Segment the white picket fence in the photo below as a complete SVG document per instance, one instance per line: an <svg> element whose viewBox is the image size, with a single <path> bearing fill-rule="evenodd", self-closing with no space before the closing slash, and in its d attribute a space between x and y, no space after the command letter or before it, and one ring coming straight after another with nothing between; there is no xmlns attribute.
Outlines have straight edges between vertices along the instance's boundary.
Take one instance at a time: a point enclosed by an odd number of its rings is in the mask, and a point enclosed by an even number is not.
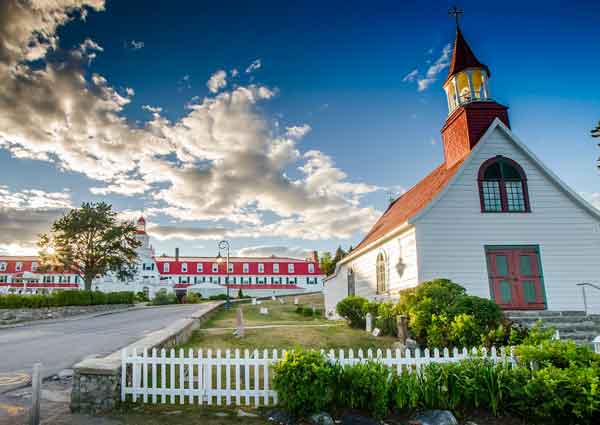
<svg viewBox="0 0 600 425"><path fill-rule="evenodd" d="M243 354L238 350L189 350L186 357L184 350L180 349L178 355L173 348L168 353L164 348L159 352L155 349L139 353L134 349L132 353L122 350L121 399L126 402L127 395L131 395L130 400L134 402L141 400L145 403L165 403L219 405L253 406L277 404L277 392L271 389L272 377L272 366L285 357L286 350L244 350ZM469 358L483 358L495 362L515 362L512 350L491 348L491 350L464 349L422 350L370 350L338 350L322 351L330 360L342 365L352 365L370 360L382 363L394 370L399 374L404 370L411 372L418 372L422 366L432 363L442 363L455 362Z"/></svg>

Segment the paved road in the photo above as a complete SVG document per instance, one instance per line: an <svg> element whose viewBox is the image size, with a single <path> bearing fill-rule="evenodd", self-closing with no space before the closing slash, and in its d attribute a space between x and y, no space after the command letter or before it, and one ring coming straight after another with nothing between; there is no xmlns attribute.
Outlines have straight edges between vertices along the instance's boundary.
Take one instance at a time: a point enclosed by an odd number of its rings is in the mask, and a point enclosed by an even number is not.
<svg viewBox="0 0 600 425"><path fill-rule="evenodd" d="M67 369L88 356L109 354L137 340L143 336L188 315L200 307L197 305L178 305L127 311L77 320L67 320L50 323L34 322L26 326L4 329L0 329L0 374L23 372L30 373L34 363L43 362L44 377L52 376L62 370Z"/></svg>

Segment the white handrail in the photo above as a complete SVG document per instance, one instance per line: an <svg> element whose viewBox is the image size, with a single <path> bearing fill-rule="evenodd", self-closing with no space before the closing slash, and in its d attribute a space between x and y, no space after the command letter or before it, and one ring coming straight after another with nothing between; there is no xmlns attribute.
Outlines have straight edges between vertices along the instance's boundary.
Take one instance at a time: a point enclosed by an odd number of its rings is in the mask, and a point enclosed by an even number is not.
<svg viewBox="0 0 600 425"><path fill-rule="evenodd" d="M581 283L576 284L582 288L582 293L584 305L584 310L586 315L588 315L587 297L586 292L586 287L590 287L595 289L600 290L600 286L592 283L586 282Z"/></svg>

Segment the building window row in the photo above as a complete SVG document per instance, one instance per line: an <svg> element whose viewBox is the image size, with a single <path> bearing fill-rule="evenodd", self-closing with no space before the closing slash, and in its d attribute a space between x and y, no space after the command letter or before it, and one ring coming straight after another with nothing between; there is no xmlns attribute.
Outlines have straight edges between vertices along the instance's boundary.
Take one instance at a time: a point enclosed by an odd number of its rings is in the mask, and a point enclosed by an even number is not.
<svg viewBox="0 0 600 425"><path fill-rule="evenodd" d="M243 263L242 268L242 273L250 273L249 263ZM163 273L170 273L170 263L165 262L163 265ZM218 263L212 263L211 271L214 273L219 273L219 267ZM289 263L287 269L287 273L295 273L295 266L293 263ZM181 273L188 273L188 263L181 263ZM312 263L308 263L308 273L315 273L315 265ZM258 263L258 273L265 273L265 268L263 263ZM280 269L278 263L273 263L273 273L279 273ZM203 272L203 266L202 262L197 264L196 272ZM234 264L229 262L228 269L229 274L234 272Z"/></svg>
<svg viewBox="0 0 600 425"><path fill-rule="evenodd" d="M266 277L256 277L234 276L223 276L222 282L232 284L269 284L267 283L276 284L298 284L300 279L297 277L271 277L270 279ZM221 284L221 276L193 276L193 280L191 276L178 276L177 282L181 284L191 284L212 283ZM318 284L318 278L314 277L306 277L305 280L306 284Z"/></svg>

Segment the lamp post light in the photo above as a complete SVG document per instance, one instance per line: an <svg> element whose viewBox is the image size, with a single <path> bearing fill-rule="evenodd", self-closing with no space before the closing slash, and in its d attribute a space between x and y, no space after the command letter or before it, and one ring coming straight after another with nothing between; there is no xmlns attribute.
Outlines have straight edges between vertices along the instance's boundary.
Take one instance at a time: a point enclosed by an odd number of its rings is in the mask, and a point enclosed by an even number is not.
<svg viewBox="0 0 600 425"><path fill-rule="evenodd" d="M226 240L221 240L218 245L218 254L216 258L218 264L222 264L224 260L221 255L221 251L225 249L226 251L226 260L225 258L226 264L226 291L227 296L226 305L226 309L230 309L230 304L229 281L229 267L230 247L230 243Z"/></svg>

